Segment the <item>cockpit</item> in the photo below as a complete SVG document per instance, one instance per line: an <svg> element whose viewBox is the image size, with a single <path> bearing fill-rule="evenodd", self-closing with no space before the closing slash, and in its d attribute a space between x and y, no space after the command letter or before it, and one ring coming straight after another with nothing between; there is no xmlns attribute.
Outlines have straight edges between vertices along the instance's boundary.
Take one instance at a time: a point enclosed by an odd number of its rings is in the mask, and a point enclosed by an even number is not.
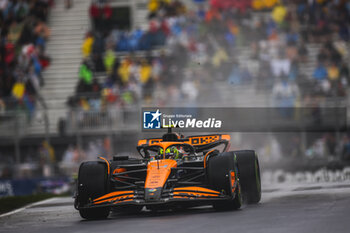
<svg viewBox="0 0 350 233"><path fill-rule="evenodd" d="M140 151L140 153L144 156L142 157L149 158L150 160L161 159L173 159L177 160L188 159L196 157L195 151L192 145L184 143L168 142L162 142L148 146L144 146Z"/></svg>

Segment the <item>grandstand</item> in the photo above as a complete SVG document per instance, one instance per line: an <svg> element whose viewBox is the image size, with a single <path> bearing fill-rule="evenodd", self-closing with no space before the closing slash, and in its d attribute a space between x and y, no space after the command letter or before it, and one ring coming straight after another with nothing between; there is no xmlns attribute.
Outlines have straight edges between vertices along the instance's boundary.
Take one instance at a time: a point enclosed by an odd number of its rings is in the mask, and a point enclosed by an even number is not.
<svg viewBox="0 0 350 233"><path fill-rule="evenodd" d="M37 139L35 146L40 146L43 139L50 140L61 158L69 142L79 143L83 138L106 136L110 139L128 133L135 135L139 130L138 118L141 106L168 106L265 107L324 106L348 107L350 78L349 70L350 58L349 31L350 13L344 10L333 1L316 1L310 6L307 1L227 1L191 0L173 1L151 0L76 0L70 9L65 9L65 2L60 0L53 1L37 0L51 5L46 22L50 30L50 36L46 38L44 55L50 57L49 66L40 72L43 82L38 91L29 96L35 103L31 111L26 104L21 112L2 107L1 103L13 98L14 92L8 91L6 95L0 92L0 137L6 139L2 144L8 150L15 142ZM320 11L326 7L330 12L339 11L340 19L330 13L319 18L311 11ZM325 77L316 77L316 69L320 63L328 73ZM25 103L24 96L16 98L15 107Z"/></svg>
<svg viewBox="0 0 350 233"><path fill-rule="evenodd" d="M74 87L78 68L82 57L80 51L81 40L84 36L85 32L90 27L89 18L87 13L89 6L89 1L79 0L74 1L75 6L68 10L64 9L64 1L55 1L55 6L51 11L48 24L52 31L52 35L47 45L47 53L51 55L52 59L52 65L43 73L46 83L40 93L45 101L48 111L49 123L49 132L53 134L57 133L57 123L59 119L66 116L67 111L65 107L66 98L74 92ZM40 135L45 133L45 122L42 120L44 107L40 107L38 112L32 123L28 129L28 134Z"/></svg>

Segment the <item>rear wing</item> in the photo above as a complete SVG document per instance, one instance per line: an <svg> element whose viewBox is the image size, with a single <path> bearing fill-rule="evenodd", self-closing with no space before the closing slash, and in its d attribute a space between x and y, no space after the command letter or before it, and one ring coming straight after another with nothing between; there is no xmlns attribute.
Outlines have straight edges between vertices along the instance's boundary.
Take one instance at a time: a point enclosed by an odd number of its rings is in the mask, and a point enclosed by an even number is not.
<svg viewBox="0 0 350 233"><path fill-rule="evenodd" d="M211 135L203 135L189 136L185 138L181 138L179 137L176 139L170 141L176 141L186 143L191 145L195 148L196 152L198 152L210 149L210 148L215 147L221 144L225 144L224 152L225 151L226 151L230 143L230 139L231 139L230 135L226 134L215 134ZM138 146L150 146L164 141L163 138L152 138L150 139L143 139L138 141ZM168 141L170 140L165 140Z"/></svg>

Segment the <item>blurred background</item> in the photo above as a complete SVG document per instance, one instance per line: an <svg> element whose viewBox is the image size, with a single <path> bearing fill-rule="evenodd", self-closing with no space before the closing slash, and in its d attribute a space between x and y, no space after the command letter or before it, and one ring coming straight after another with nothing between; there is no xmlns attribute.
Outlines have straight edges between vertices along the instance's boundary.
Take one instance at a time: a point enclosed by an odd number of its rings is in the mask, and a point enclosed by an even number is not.
<svg viewBox="0 0 350 233"><path fill-rule="evenodd" d="M158 135L142 133L140 126L141 107L310 107L314 108L341 107L348 109L350 80L350 1L343 0L121 0L0 0L1 41L0 46L0 196L21 195L39 192L63 193L70 190L80 162L102 156L111 159L114 154L137 156L136 145L138 139ZM232 149L256 149L262 165L264 182L297 182L350 181L350 136L347 131L315 133L302 132L290 133L232 133Z"/></svg>

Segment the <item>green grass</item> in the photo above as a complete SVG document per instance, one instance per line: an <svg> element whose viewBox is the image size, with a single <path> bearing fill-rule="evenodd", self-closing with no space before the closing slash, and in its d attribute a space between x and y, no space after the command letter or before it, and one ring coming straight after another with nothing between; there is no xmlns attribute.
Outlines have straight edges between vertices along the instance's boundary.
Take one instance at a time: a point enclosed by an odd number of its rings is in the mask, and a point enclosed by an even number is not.
<svg viewBox="0 0 350 233"><path fill-rule="evenodd" d="M49 194L34 194L36 195L22 196L16 196L6 197L0 198L0 214L2 214L8 212L35 202L41 201L52 197L56 197L59 195Z"/></svg>

